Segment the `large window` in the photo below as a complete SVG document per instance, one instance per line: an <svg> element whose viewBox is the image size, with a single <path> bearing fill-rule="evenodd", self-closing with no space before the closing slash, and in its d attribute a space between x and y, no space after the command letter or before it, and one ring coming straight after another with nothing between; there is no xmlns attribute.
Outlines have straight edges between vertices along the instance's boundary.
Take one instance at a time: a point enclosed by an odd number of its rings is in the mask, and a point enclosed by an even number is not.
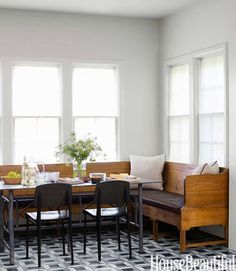
<svg viewBox="0 0 236 271"><path fill-rule="evenodd" d="M224 164L225 156L224 148L225 136L225 129L224 98L225 94L224 65L224 59L222 54L217 56L203 58L199 60L199 72L198 103L199 125L199 162L218 160L218 161L222 166Z"/></svg>
<svg viewBox="0 0 236 271"><path fill-rule="evenodd" d="M105 156L105 157L102 156L98 159L116 160L117 152L117 96L116 69L113 67L96 67L86 66L84 67L74 67L73 72L73 108L74 130L78 136L82 138L89 135L96 138L97 142L101 147Z"/></svg>
<svg viewBox="0 0 236 271"><path fill-rule="evenodd" d="M187 64L170 67L170 77L169 100L169 115L169 159L172 161L189 162L190 146L189 121L190 112L189 103L189 65Z"/></svg>
<svg viewBox="0 0 236 271"><path fill-rule="evenodd" d="M118 133L118 84L117 80L118 68L118 64L106 64L102 63L98 64L75 64L69 61L63 61L54 63L43 62L4 60L1 73L3 80L3 97L2 101L3 109L3 116L1 120L0 130L3 126L3 136L0 140L3 140L4 151L2 158L3 163L22 163L24 156L28 159L32 158L36 161L42 161L46 163L54 162L58 161L58 157L55 156L58 145L68 139L72 131L76 132L79 138L83 138L89 136L95 138L97 142L101 147L103 152L96 160L116 160L118 151L117 137Z"/></svg>
<svg viewBox="0 0 236 271"><path fill-rule="evenodd" d="M226 101L225 64L225 56L224 49L215 50L217 51L202 54L192 55L185 57L185 64L180 63L184 60L179 59L171 65L167 64L168 70L168 149L168 157L169 161L199 163L210 162L216 160L223 166L227 163L227 148L226 135L227 131L225 105Z"/></svg>
<svg viewBox="0 0 236 271"><path fill-rule="evenodd" d="M14 133L14 162L21 164L25 155L28 159L32 156L35 160L42 160L45 162L51 162L55 161L55 148L59 143L59 131L61 110L60 87L60 71L58 66L45 66L23 65L15 65L13 68L13 75L12 79L13 89L13 102L12 106Z"/></svg>

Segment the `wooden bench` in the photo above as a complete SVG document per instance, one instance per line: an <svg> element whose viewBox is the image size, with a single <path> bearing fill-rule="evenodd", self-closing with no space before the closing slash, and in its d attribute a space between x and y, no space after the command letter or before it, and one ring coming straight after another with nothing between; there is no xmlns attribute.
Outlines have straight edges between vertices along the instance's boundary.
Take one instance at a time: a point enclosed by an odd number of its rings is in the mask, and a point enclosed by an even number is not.
<svg viewBox="0 0 236 271"><path fill-rule="evenodd" d="M158 240L158 220L176 226L180 232L180 249L182 253L186 248L214 244L223 244L227 246L228 242L228 199L229 173L228 169L220 168L220 173L212 175L191 175L196 166L192 165L179 163L165 162L163 174L164 187L164 191L156 190L143 190L143 201L144 215L150 218L153 222L153 239ZM186 243L186 232L194 227L208 226L211 225L220 225L224 227L224 238L220 240L209 241L190 243ZM112 173L130 173L130 162L97 162L95 163L88 163L86 168L87 174L94 172L104 172L108 175Z"/></svg>

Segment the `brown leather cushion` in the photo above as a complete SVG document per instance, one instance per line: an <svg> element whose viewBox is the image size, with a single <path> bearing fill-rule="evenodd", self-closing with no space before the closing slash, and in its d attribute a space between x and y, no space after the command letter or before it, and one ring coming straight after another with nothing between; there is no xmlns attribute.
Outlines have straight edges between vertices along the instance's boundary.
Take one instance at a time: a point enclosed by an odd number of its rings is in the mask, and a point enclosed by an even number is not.
<svg viewBox="0 0 236 271"><path fill-rule="evenodd" d="M164 191L156 190L143 190L143 204L145 204L153 206L170 211L175 213L179 213L184 204L184 196L179 194ZM137 192L135 192L131 194L137 196Z"/></svg>

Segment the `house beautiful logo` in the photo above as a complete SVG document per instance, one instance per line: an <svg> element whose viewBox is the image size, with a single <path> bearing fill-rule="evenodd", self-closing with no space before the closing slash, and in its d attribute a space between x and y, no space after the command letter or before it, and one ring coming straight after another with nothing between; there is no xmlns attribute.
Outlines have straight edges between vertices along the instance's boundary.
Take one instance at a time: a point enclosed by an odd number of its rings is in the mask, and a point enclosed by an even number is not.
<svg viewBox="0 0 236 271"><path fill-rule="evenodd" d="M206 271L221 271L225 270L230 271L236 271L236 267L235 263L236 263L235 255L230 256L230 257L223 254L221 255L216 256L209 258L204 258L196 259L194 258L190 255L186 255L186 257L179 259L170 259L160 258L157 254L155 258L152 254L151 256L151 271Z"/></svg>

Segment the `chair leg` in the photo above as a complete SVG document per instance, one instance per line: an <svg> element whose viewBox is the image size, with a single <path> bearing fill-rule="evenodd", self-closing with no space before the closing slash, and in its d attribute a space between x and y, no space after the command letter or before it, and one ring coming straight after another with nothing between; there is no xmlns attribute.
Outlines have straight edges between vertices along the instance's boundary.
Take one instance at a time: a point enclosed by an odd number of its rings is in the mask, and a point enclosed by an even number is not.
<svg viewBox="0 0 236 271"><path fill-rule="evenodd" d="M61 228L62 237L63 249L63 255L65 255L66 254L65 249L65 234L64 225L64 221L62 221Z"/></svg>
<svg viewBox="0 0 236 271"><path fill-rule="evenodd" d="M129 253L129 258L132 259L132 252L131 241L131 237L130 222L130 218L128 214L126 218L127 223L127 227L128 239Z"/></svg>
<svg viewBox="0 0 236 271"><path fill-rule="evenodd" d="M29 257L29 221L27 215L26 217L26 259L30 258Z"/></svg>
<svg viewBox="0 0 236 271"><path fill-rule="evenodd" d="M86 254L86 244L87 240L86 236L87 228L87 216L88 215L84 214L84 227L83 236L84 250L84 254Z"/></svg>
<svg viewBox="0 0 236 271"><path fill-rule="evenodd" d="M37 223L37 242L38 258L38 267L41 267L41 224L39 220Z"/></svg>
<svg viewBox="0 0 236 271"><path fill-rule="evenodd" d="M225 246L228 247L228 225L225 225L224 228L224 237L226 241L226 242Z"/></svg>
<svg viewBox="0 0 236 271"><path fill-rule="evenodd" d="M98 254L98 261L101 261L101 223L100 218L97 217L97 223L96 221L97 227L97 238Z"/></svg>
<svg viewBox="0 0 236 271"><path fill-rule="evenodd" d="M186 231L182 230L180 230L180 251L181 253L185 251L186 247Z"/></svg>
<svg viewBox="0 0 236 271"><path fill-rule="evenodd" d="M156 241L158 240L158 221L157 220L153 220L153 240Z"/></svg>
<svg viewBox="0 0 236 271"><path fill-rule="evenodd" d="M70 246L71 258L71 262L72 266L74 264L74 260L73 247L72 232L72 227L71 216L68 220L68 230L69 236Z"/></svg>
<svg viewBox="0 0 236 271"><path fill-rule="evenodd" d="M118 216L116 219L116 226L117 234L118 246L118 250L121 251L121 247L120 234L120 221Z"/></svg>

